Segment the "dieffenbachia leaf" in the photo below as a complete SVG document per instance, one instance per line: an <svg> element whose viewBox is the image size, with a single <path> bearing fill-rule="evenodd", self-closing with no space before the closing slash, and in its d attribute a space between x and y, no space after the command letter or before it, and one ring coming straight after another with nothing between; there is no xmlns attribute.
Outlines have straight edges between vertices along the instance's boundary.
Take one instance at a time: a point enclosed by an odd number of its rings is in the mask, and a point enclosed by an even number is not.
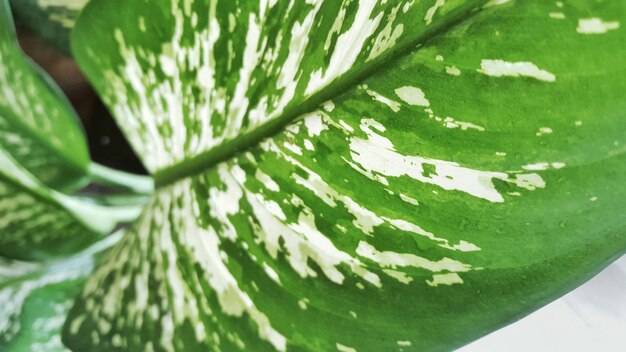
<svg viewBox="0 0 626 352"><path fill-rule="evenodd" d="M124 207L105 207L72 197L47 188L19 165L13 158L0 148L0 215L0 255L7 257L26 260L39 259L73 254L91 244L102 236L109 233L120 221L130 221L138 215L137 209Z"/></svg>
<svg viewBox="0 0 626 352"><path fill-rule="evenodd" d="M77 117L70 104L50 78L30 61L23 53L17 41L10 11L6 0L0 0L0 146L7 151L22 165L46 184L55 188L73 188L82 185L89 168L89 154L84 134Z"/></svg>
<svg viewBox="0 0 626 352"><path fill-rule="evenodd" d="M75 297L82 287L86 279L93 269L94 265L101 257L105 250L111 247L119 238L120 234L113 234L82 252L61 261L45 263L31 263L15 261L0 260L0 299L3 303L0 307L0 350L7 352L40 351L52 352L69 351L62 345L60 334L63 323Z"/></svg>
<svg viewBox="0 0 626 352"><path fill-rule="evenodd" d="M10 0L13 9L20 21L26 25L38 35L42 37L59 49L69 53L69 36L80 10L87 4L89 0Z"/></svg>
<svg viewBox="0 0 626 352"><path fill-rule="evenodd" d="M443 1L142 1L93 0L78 20L73 45L76 57L161 185L141 218L93 276L70 313L63 339L71 349L96 351L279 350L331 351L450 350L520 318L583 282L626 251L624 175L626 171L626 46L626 3L620 0L547 2L541 0ZM124 5L125 16L105 16Z"/></svg>

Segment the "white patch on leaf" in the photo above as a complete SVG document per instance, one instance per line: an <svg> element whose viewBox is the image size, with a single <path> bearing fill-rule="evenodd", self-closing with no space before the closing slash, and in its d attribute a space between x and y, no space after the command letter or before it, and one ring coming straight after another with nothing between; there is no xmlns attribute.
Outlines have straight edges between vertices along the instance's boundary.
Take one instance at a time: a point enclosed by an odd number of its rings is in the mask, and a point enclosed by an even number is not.
<svg viewBox="0 0 626 352"><path fill-rule="evenodd" d="M477 71L493 77L528 77L547 82L556 82L556 76L548 71L541 69L531 62L509 62L502 60L483 59L481 62L481 68Z"/></svg>
<svg viewBox="0 0 626 352"><path fill-rule="evenodd" d="M606 22L599 18L595 17L594 18L580 19L578 23L577 32L581 34L603 34L609 31L618 29L620 27L620 23L617 21L612 21Z"/></svg>

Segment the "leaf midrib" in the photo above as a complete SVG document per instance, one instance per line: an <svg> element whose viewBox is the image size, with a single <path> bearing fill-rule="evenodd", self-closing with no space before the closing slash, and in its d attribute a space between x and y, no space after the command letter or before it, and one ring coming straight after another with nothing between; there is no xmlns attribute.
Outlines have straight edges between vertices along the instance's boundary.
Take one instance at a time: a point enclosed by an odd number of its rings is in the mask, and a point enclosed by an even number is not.
<svg viewBox="0 0 626 352"><path fill-rule="evenodd" d="M156 171L153 176L155 181L155 189L167 186L181 180L201 173L220 163L230 159L256 145L261 141L282 131L286 125L290 123L300 116L316 109L329 99L335 98L357 85L389 64L402 58L415 50L419 45L423 45L479 12L489 0L476 0L463 5L449 13L440 21L427 26L424 32L404 44L394 47L363 66L350 71L295 106L288 106L281 115L262 124L251 130L246 132L235 138L224 142L213 148L181 161L173 165Z"/></svg>

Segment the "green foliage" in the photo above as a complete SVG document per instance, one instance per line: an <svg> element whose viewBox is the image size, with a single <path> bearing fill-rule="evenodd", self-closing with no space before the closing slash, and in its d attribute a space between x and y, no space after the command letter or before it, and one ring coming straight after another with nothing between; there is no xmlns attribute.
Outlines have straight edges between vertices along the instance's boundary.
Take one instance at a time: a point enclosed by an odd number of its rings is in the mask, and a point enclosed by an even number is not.
<svg viewBox="0 0 626 352"><path fill-rule="evenodd" d="M0 7L0 253L3 257L0 263L0 351L22 351L39 350L54 351L62 349L60 330L72 300L91 271L96 255L111 245L118 236L108 236L120 223L129 222L137 217L139 210L134 192L144 193L151 190L151 181L105 168L90 161L84 134L70 105L50 78L23 54L18 44L8 3L2 0ZM80 195L80 189L89 183L111 186L121 192L113 206L98 205L99 200ZM131 198L133 202L127 202L123 197Z"/></svg>
<svg viewBox="0 0 626 352"><path fill-rule="evenodd" d="M20 21L33 31L59 49L68 53L70 52L69 41L70 32L81 9L87 4L89 0L10 0L13 10Z"/></svg>
<svg viewBox="0 0 626 352"><path fill-rule="evenodd" d="M456 348L526 315L571 290L626 252L626 220L623 215L626 166L626 46L626 3L620 0L547 2L540 0L253 1L213 0L91 0L78 19L72 33L73 54L156 181L157 189L139 218L88 279L63 328L63 342L72 350L100 351L292 350L301 351L444 351Z"/></svg>

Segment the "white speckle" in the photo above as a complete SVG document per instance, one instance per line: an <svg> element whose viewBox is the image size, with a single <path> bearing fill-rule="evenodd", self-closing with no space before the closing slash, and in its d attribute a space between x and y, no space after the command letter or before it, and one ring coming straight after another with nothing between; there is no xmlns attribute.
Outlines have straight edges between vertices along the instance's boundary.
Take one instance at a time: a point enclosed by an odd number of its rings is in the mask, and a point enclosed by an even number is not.
<svg viewBox="0 0 626 352"><path fill-rule="evenodd" d="M607 32L611 30L615 30L620 27L620 23L617 21L609 22L605 22L599 18L590 18L588 19L580 19L578 23L577 32L583 34L602 34Z"/></svg>
<svg viewBox="0 0 626 352"><path fill-rule="evenodd" d="M594 196L595 197L591 197L590 200L592 202L594 202L598 200L598 197Z"/></svg>
<svg viewBox="0 0 626 352"><path fill-rule="evenodd" d="M556 79L555 75L539 68L534 64L530 62L510 62L499 60L483 59L481 62L481 68L477 71L487 75L497 77L507 76L510 77L518 77L522 76L534 78L538 80L549 82L554 82Z"/></svg>
<svg viewBox="0 0 626 352"><path fill-rule="evenodd" d="M577 120L576 122L575 120L575 126L582 126L583 122L581 120Z"/></svg>
<svg viewBox="0 0 626 352"><path fill-rule="evenodd" d="M280 284L280 280L279 276L276 271L272 268L266 263L263 263L263 268L268 277L277 283Z"/></svg>
<svg viewBox="0 0 626 352"><path fill-rule="evenodd" d="M426 107L430 106L430 102L426 98L424 92L420 88L408 86L404 86L396 89L395 90L396 95L402 100L407 103L414 106L421 106Z"/></svg>
<svg viewBox="0 0 626 352"><path fill-rule="evenodd" d="M410 347L412 344L412 342L408 340L398 340L397 343L398 346L406 347Z"/></svg>
<svg viewBox="0 0 626 352"><path fill-rule="evenodd" d="M308 135L310 137L319 136L323 130L328 130L328 126L323 122L321 113L314 113L307 114L304 118L304 123L307 129Z"/></svg>
<svg viewBox="0 0 626 352"><path fill-rule="evenodd" d="M547 170L549 166L550 165L546 162L542 162L540 163L530 164L524 165L521 167L525 170L530 170L534 171Z"/></svg>
<svg viewBox="0 0 626 352"><path fill-rule="evenodd" d="M354 132L354 128L346 122L343 120L339 120L339 125L345 130L349 132Z"/></svg>
<svg viewBox="0 0 626 352"><path fill-rule="evenodd" d="M379 93L369 89L366 89L367 94L371 96L374 100L384 104L388 106L393 112L398 112L400 109L401 105L397 102L379 94Z"/></svg>
<svg viewBox="0 0 626 352"><path fill-rule="evenodd" d="M426 280L426 283L430 286L435 287L439 285L445 285L462 284L463 282L460 276L456 273L447 273L443 274L434 274L432 280Z"/></svg>
<svg viewBox="0 0 626 352"><path fill-rule="evenodd" d="M427 11L425 15L424 20L426 23L428 25L432 23L432 20L437 10L445 4L445 0L436 0L435 4L430 8Z"/></svg>
<svg viewBox="0 0 626 352"><path fill-rule="evenodd" d="M270 177L259 169L257 169L256 172L255 177L269 190L274 192L278 192L280 189L278 184Z"/></svg>
<svg viewBox="0 0 626 352"><path fill-rule="evenodd" d="M336 343L336 347L338 351L345 352L357 352L357 350L353 348L343 345L339 343Z"/></svg>
<svg viewBox="0 0 626 352"><path fill-rule="evenodd" d="M505 152L495 152L496 157L497 156L504 157L507 155Z"/></svg>
<svg viewBox="0 0 626 352"><path fill-rule="evenodd" d="M411 197L401 193L400 192L399 196L403 201L408 203L410 204L417 205L415 206L419 205L419 202L415 199Z"/></svg>
<svg viewBox="0 0 626 352"><path fill-rule="evenodd" d="M553 132L553 130L551 128L547 127L540 127L538 131L537 133L536 131L536 136L540 136L548 134L552 134Z"/></svg>
<svg viewBox="0 0 626 352"><path fill-rule="evenodd" d="M437 55L435 58L435 60L440 62L444 60L444 57L441 55Z"/></svg>
<svg viewBox="0 0 626 352"><path fill-rule="evenodd" d="M305 310L308 308L308 304L309 302L307 298L304 298L298 301L298 306L299 304L300 309Z"/></svg>
<svg viewBox="0 0 626 352"><path fill-rule="evenodd" d="M560 12L552 12L548 14L550 15L549 16L554 19L564 19L566 18L565 14L564 14Z"/></svg>
<svg viewBox="0 0 626 352"><path fill-rule="evenodd" d="M460 76L461 74L461 70L454 66L446 66L445 69L446 73L447 73L454 76Z"/></svg>
<svg viewBox="0 0 626 352"><path fill-rule="evenodd" d="M454 118L450 117L446 117L444 120L444 127L453 129L456 128L461 128L461 130L465 131L469 129L473 129L481 132L485 131L484 127L467 122L455 120Z"/></svg>
<svg viewBox="0 0 626 352"><path fill-rule="evenodd" d="M493 7L491 6L501 5L509 2L512 0L490 0L482 7L484 8Z"/></svg>
<svg viewBox="0 0 626 352"><path fill-rule="evenodd" d="M301 148L296 145L293 144L288 142L284 142L283 145L285 148L300 156L303 155Z"/></svg>
<svg viewBox="0 0 626 352"><path fill-rule="evenodd" d="M384 272L389 276L404 284L408 284L413 281L413 278L409 276L405 273L403 272L390 269L383 269L383 273Z"/></svg>

